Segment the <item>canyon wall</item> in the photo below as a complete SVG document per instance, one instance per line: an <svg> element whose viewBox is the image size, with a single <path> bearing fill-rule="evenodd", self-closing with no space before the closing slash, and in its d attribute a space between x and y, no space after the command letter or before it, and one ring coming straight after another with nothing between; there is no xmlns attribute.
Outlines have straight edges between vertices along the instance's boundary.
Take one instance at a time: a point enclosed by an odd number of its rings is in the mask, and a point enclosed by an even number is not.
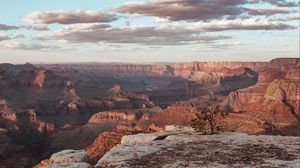
<svg viewBox="0 0 300 168"><path fill-rule="evenodd" d="M280 59L275 59L268 62L201 62L181 63L159 64L96 64L62 64L38 65L54 71L60 72L64 72L68 69L72 69L74 71L86 72L104 75L109 76L118 76L120 77L125 76L129 77L144 76L155 76L159 75L166 76L178 76L187 79L197 79L197 77L204 73L209 73L222 75L230 73L233 69L244 68L250 68L251 70L258 71L262 69L266 69L270 68L277 69L280 71L287 71L290 65L300 64L299 59L291 58L278 58Z"/></svg>
<svg viewBox="0 0 300 168"><path fill-rule="evenodd" d="M209 107L221 104L224 109L230 111L229 117L221 122L226 130L258 134L300 135L299 130L299 100L299 75L300 59L296 58L290 59L275 59L269 62L201 62L139 65L135 64L73 64L39 65L34 66L28 63L24 65L0 64L0 129L4 130L0 135L7 139L3 144L16 145L23 149L28 149L29 153L15 152L17 158L21 155L30 159L33 155L43 157L62 149L69 148L81 149L87 147L101 132L110 131L122 133L153 132L160 131L168 124L188 125L190 120L194 117L195 112L190 104L198 105L202 107ZM76 143L72 142L76 138Z"/></svg>
<svg viewBox="0 0 300 168"><path fill-rule="evenodd" d="M248 88L238 90L229 94L223 104L228 110L236 112L234 114L230 114L225 124L231 129L249 133L254 132L258 133L260 132L271 133L271 132L283 135L289 134L296 135L300 135L299 129L300 121L300 68L299 59L291 60L287 60L283 60L289 62L280 62L283 65L275 69L272 65L272 68L260 71L258 81L255 85ZM270 63L275 66L278 66L278 60L275 60Z"/></svg>

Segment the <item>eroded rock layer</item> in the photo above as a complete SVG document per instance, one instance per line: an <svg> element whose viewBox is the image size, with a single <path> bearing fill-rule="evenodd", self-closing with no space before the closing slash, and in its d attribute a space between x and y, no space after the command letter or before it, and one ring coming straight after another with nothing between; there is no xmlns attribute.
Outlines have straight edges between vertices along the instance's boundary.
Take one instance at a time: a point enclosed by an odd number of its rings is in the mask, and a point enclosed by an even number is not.
<svg viewBox="0 0 300 168"><path fill-rule="evenodd" d="M260 134L300 135L299 130L299 75L300 59L291 58L289 59L275 59L268 62L197 62L187 63L142 65L132 64L83 64L53 65L38 65L34 66L28 63L23 65L0 64L0 122L1 136L4 140L0 143L1 151L8 152L12 159L4 158L2 165L8 165L14 162L31 166L37 161L49 157L52 153L69 148L76 149L83 149L92 144L97 137L105 131L116 132L123 134L129 134L141 132L155 132L163 130L165 126L170 124L187 125L194 116L195 112L191 104L203 107L209 107L219 105L231 112L228 118L221 122L227 130Z"/></svg>
<svg viewBox="0 0 300 168"><path fill-rule="evenodd" d="M263 132L268 133L275 132L284 135L289 134L296 135L300 135L299 129L300 119L300 80L299 76L300 72L300 67L296 64L291 64L290 67L285 76L280 73L274 73L278 70L272 70L273 72L266 74L266 70L262 72L257 84L249 88L243 89L230 93L226 100L222 103L228 108L236 112L235 114L231 114L224 125L230 126L230 128L238 130L242 132L255 133Z"/></svg>

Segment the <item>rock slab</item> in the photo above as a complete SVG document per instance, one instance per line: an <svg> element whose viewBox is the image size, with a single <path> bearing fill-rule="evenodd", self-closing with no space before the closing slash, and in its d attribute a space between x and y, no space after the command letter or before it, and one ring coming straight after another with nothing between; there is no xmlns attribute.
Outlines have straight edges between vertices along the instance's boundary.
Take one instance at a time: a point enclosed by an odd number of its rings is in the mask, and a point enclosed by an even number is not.
<svg viewBox="0 0 300 168"><path fill-rule="evenodd" d="M168 131L168 134L159 133L159 135L165 135L164 139L156 139L153 137L158 137L158 133L150 134L147 135L143 134L124 137L127 140L121 144L114 147L100 159L95 167L98 168L108 167L115 168L146 167L159 168L173 168L178 167L182 168L187 167L192 168L205 167L203 168L222 167L234 168L243 167L281 167L298 168L300 163L299 148L299 137L270 136L262 135L258 136L241 133L226 132L216 135L205 135L192 131L172 131ZM143 137L145 138L143 143Z"/></svg>

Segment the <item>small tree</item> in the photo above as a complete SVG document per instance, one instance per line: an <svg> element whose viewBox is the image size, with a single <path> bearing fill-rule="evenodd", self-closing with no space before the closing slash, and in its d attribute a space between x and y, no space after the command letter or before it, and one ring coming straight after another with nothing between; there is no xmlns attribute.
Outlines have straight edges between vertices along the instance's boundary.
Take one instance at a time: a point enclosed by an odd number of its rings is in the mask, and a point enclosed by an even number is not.
<svg viewBox="0 0 300 168"><path fill-rule="evenodd" d="M196 131L203 132L206 134L207 134L207 129L210 129L210 133L211 135L216 133L216 131L220 131L222 126L218 125L218 120L221 118L225 118L228 114L227 112L220 110L219 106L218 106L214 108L195 108L196 110L196 117L193 119L192 119L190 123L191 127L195 129Z"/></svg>

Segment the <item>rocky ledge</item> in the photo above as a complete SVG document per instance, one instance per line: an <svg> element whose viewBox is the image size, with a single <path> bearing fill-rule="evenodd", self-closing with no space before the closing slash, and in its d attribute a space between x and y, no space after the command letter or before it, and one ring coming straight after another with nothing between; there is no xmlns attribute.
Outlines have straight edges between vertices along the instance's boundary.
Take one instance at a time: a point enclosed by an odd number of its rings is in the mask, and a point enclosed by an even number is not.
<svg viewBox="0 0 300 168"><path fill-rule="evenodd" d="M299 137L267 136L263 135L257 136L240 133L227 132L215 135L203 135L185 128L180 129L169 127L172 130L158 133L123 136L121 144L114 147L100 159L95 167L97 168L108 167L118 168L125 167L155 167L159 168L198 167L293 167L298 168L300 160L299 151L300 144Z"/></svg>
<svg viewBox="0 0 300 168"><path fill-rule="evenodd" d="M300 141L299 137L257 135L249 135L242 133L226 132L214 135L203 135L186 127L166 126L166 131L148 134L140 134L123 136L121 143L113 148L102 157L94 167L97 168L142 168L146 167L161 168L182 168L187 167L191 168L202 167L220 167L224 168L245 167L280 167L299 168L300 164L300 154L299 156ZM69 151L71 150L54 154L50 159L50 164L47 168L54 167L91 167L86 160L86 154L82 151ZM70 161L69 156L80 159L74 159ZM61 161L66 159L66 164ZM74 155L78 152L78 157Z"/></svg>

